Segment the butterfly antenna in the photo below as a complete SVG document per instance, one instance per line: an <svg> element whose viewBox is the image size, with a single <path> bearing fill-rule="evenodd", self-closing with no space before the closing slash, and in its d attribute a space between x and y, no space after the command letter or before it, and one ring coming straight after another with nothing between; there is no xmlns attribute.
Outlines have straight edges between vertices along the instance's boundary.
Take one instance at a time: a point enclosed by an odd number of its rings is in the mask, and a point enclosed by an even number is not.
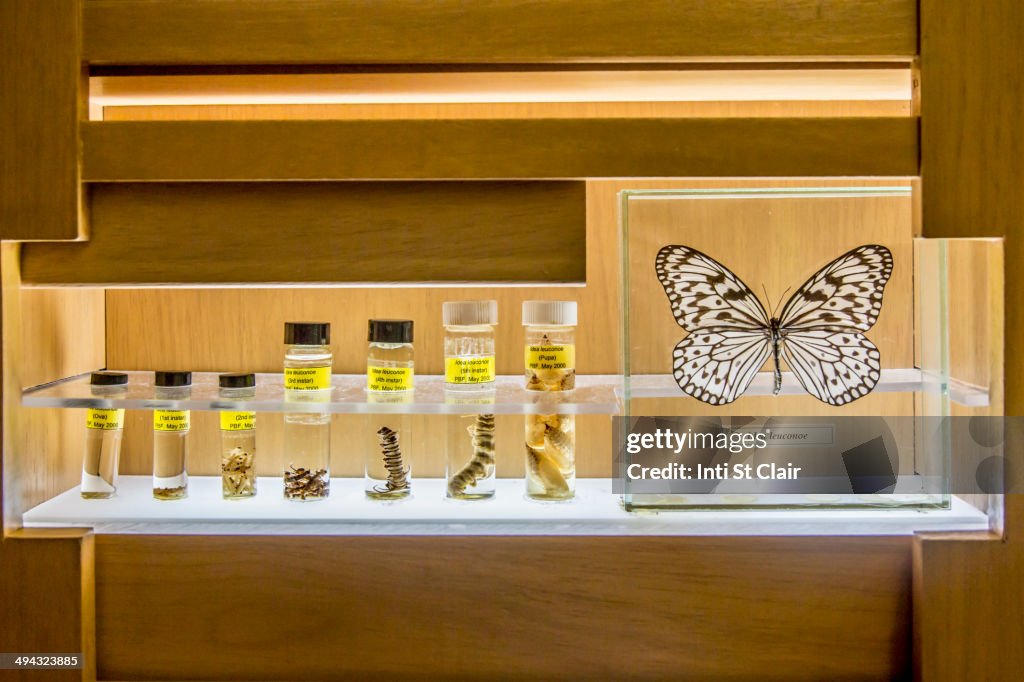
<svg viewBox="0 0 1024 682"><path fill-rule="evenodd" d="M787 287L781 294L777 305L779 309L781 309L782 303L784 298L788 292L791 288L792 287ZM774 314L773 312L773 316L774 318Z"/></svg>
<svg viewBox="0 0 1024 682"><path fill-rule="evenodd" d="M764 299L771 307L770 299L765 285L762 282L762 288L764 295ZM769 314L770 317L774 317L774 311L770 309Z"/></svg>

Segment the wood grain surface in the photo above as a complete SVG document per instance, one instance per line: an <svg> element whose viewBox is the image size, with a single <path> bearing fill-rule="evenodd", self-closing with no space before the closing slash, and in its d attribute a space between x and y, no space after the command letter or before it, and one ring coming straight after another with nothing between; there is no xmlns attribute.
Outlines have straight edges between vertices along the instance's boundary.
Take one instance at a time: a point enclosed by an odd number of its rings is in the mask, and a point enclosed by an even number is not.
<svg viewBox="0 0 1024 682"><path fill-rule="evenodd" d="M88 84L82 64L82 0L48 0L44 2L0 2L0 99L0 238L7 240L37 240L76 239L85 235L85 217L80 176L79 121L84 118Z"/></svg>
<svg viewBox="0 0 1024 682"><path fill-rule="evenodd" d="M293 183L179 183L115 184L94 186L91 205L93 228L89 242L72 244L26 244L23 253L23 276L25 283L106 285L167 284L426 282L581 282L585 277L585 187L582 182Z"/></svg>
<svg viewBox="0 0 1024 682"><path fill-rule="evenodd" d="M1004 387L1005 415L1024 415L1024 360L1015 350L1024 342L1024 310L1018 298L1024 276L1020 264L1024 258L1024 195L1017 189L1024 169L1024 133L1019 123L1024 113L1024 92L1017 85L1024 62L1019 46L1024 33L1024 6L1012 0L994 0L981 6L974 3L921 0L921 58L922 193L925 236L1005 237L1005 348ZM1019 645L1024 634L1024 496L1017 493L1004 496L1004 537L923 536L917 539L914 556L915 636L915 675L921 680L1012 679L1024 672L1024 649ZM1024 463L1019 430L1010 424L1004 451L1013 480L1019 485ZM987 321L988 330L971 334L1000 334L999 325ZM978 376L984 378L984 362L977 360ZM972 285L983 289L988 283L976 280Z"/></svg>
<svg viewBox="0 0 1024 682"><path fill-rule="evenodd" d="M48 680L89 682L96 679L94 537L89 529L32 529L14 531L0 542L0 648L4 653L43 654L79 654L83 660L82 669L48 670L3 670L2 677L5 682L35 682L43 677Z"/></svg>
<svg viewBox="0 0 1024 682"><path fill-rule="evenodd" d="M466 679L758 679L762 680L901 679L909 674L910 620L910 538L404 537L205 537L113 535L97 537L97 619L99 674L102 679Z"/></svg>
<svg viewBox="0 0 1024 682"><path fill-rule="evenodd" d="M80 482L85 433L82 413L74 410L22 408L21 401L22 388L52 381L102 367L104 363L105 341L104 292L98 289L24 290L20 287L19 258L20 244L4 243L0 249L0 273L2 277L3 385L3 443L2 488L4 529L9 531L20 526L20 513Z"/></svg>
<svg viewBox="0 0 1024 682"><path fill-rule="evenodd" d="M282 64L566 62L734 56L913 56L917 48L916 3L911 0L729 0L708 3L700 0L557 0L550 2L483 0L468 4L454 0L423 3L416 0L390 0L368 3L351 0L236 0L229 4L208 0L89 0L85 6L85 57L92 64Z"/></svg>
<svg viewBox="0 0 1024 682"><path fill-rule="evenodd" d="M636 177L865 176L911 176L918 172L918 134L916 118L688 118L415 120L144 121L87 122L83 124L83 178L89 182L164 181L194 181L484 179L566 179Z"/></svg>

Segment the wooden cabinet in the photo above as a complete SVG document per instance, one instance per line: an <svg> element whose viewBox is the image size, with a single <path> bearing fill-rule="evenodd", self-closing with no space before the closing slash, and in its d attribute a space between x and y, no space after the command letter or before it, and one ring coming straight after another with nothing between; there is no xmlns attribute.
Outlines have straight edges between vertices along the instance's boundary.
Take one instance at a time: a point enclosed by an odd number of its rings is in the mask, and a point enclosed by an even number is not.
<svg viewBox="0 0 1024 682"><path fill-rule="evenodd" d="M416 1L10 0L0 8L0 232L2 251L3 429L0 651L83 652L86 668L58 673L72 679L433 677L822 679L831 678L1003 679L1024 668L1020 646L1024 504L1010 494L987 532L888 536L696 536L436 535L109 534L74 528L21 528L22 513L78 483L81 442L77 412L23 407L21 390L103 367L279 370L278 318L330 317L340 331L335 371L361 372L363 318L402 314L439 327L439 303L449 297L493 297L509 313L525 298L571 297L580 303L580 372L620 373L616 192L623 189L885 182L913 186L912 232L928 237L1005 237L1006 292L1017 291L1023 211L1015 186L1021 161L1018 33L1023 10L1010 0L992 0L982 12L965 0L769 0L601 2ZM1016 354L993 363L967 355L956 360L994 387L1005 414L1019 414L1023 394ZM581 445L581 476L609 476L607 419L592 417ZM994 346L1019 346L1021 315L1010 303L1004 328L989 330ZM129 438L124 471L145 474L148 458L144 437ZM523 343L517 319L502 319L498 342L514 349ZM427 343L422 371L438 373L441 354ZM507 351L498 372L518 372L516 354ZM721 84L731 77L748 91L740 97ZM145 414L135 414L127 427L144 433Z"/></svg>

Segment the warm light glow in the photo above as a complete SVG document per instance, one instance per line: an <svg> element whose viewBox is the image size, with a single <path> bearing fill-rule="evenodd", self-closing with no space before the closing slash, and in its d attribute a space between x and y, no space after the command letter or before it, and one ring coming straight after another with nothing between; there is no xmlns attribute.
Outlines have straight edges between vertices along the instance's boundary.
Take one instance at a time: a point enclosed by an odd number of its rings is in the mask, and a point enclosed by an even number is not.
<svg viewBox="0 0 1024 682"><path fill-rule="evenodd" d="M910 68L854 68L846 69L746 69L604 71L381 73L270 75L156 76L93 77L90 84L91 105L103 107L193 105L372 104L427 104L641 102L864 101L909 102L913 94Z"/></svg>

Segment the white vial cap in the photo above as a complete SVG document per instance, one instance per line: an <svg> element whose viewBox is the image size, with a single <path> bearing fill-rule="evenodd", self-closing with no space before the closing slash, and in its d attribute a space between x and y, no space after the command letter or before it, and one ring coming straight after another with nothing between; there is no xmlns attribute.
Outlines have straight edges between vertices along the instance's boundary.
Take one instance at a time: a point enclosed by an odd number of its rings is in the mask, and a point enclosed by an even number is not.
<svg viewBox="0 0 1024 682"><path fill-rule="evenodd" d="M442 308L443 326L453 326L496 325L498 320L498 308L496 300L483 300L479 301L462 301L444 302Z"/></svg>
<svg viewBox="0 0 1024 682"><path fill-rule="evenodd" d="M577 303L573 301L524 301L522 308L523 325L577 326Z"/></svg>

